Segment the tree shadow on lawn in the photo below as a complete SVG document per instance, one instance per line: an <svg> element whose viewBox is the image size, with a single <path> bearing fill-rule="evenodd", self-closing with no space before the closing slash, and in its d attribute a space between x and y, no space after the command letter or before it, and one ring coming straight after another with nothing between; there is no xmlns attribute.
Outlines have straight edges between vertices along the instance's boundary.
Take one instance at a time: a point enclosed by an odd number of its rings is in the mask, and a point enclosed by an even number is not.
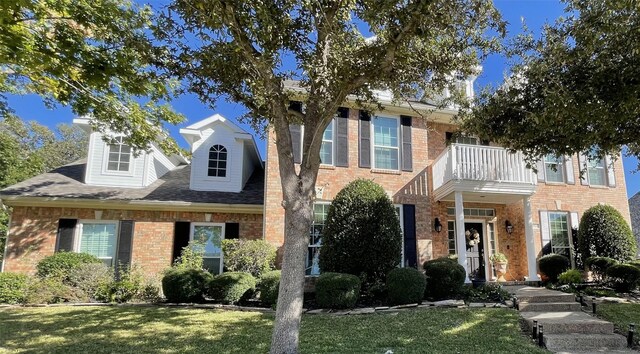
<svg viewBox="0 0 640 354"><path fill-rule="evenodd" d="M261 313L155 307L117 307L74 308L70 307L0 310L0 353L2 348L18 352L43 353L205 353L268 353L273 320L273 316ZM493 309L480 310L458 309L407 310L396 314L376 314L352 316L308 315L303 317L300 348L303 353L383 353L390 349L395 353L503 352L516 353L539 352L520 331L517 312L511 310Z"/></svg>

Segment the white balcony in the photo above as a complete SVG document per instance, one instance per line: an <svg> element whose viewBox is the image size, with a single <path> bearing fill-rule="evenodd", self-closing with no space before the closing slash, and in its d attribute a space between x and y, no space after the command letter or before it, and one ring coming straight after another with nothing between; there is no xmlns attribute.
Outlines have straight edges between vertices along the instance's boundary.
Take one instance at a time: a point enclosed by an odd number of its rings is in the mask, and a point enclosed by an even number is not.
<svg viewBox="0 0 640 354"><path fill-rule="evenodd" d="M433 186L435 200L454 201L454 192L459 191L463 193L465 202L499 203L504 204L519 201L525 196L533 194L536 188L537 178L531 169L527 168L522 153L510 153L505 148L496 147L460 144L451 144L435 161L432 166Z"/></svg>

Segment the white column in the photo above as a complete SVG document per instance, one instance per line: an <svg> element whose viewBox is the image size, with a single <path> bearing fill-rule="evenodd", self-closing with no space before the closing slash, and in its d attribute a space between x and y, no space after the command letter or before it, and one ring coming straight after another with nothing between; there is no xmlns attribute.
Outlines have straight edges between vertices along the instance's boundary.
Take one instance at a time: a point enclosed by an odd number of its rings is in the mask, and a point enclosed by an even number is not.
<svg viewBox="0 0 640 354"><path fill-rule="evenodd" d="M528 196L523 199L524 209L525 233L527 255L528 273L528 281L536 281L540 280L537 274L535 243L534 239L533 224L530 196L529 198Z"/></svg>
<svg viewBox="0 0 640 354"><path fill-rule="evenodd" d="M457 254L459 263L465 270L467 272L467 260L466 241L464 219L463 197L461 191L455 191L455 208L456 226ZM467 273L465 277L465 283L471 283Z"/></svg>

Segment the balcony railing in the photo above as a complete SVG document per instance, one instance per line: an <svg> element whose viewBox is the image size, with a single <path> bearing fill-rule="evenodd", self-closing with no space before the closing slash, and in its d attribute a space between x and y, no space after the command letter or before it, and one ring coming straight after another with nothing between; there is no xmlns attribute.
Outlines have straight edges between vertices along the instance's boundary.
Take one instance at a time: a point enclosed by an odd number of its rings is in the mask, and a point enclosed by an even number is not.
<svg viewBox="0 0 640 354"><path fill-rule="evenodd" d="M531 170L527 168L522 153L511 153L500 147L496 147L460 144L452 144L437 158L432 167L433 175L433 185L435 190L453 180L483 181L535 185L537 181L536 177Z"/></svg>

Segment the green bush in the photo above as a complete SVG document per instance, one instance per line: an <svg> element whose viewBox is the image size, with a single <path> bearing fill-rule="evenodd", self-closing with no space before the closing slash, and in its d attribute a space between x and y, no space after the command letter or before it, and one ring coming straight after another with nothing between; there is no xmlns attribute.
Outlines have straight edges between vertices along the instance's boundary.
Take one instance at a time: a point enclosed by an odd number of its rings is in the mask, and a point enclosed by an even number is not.
<svg viewBox="0 0 640 354"><path fill-rule="evenodd" d="M273 271L263 273L257 286L257 288L260 294L260 299L264 305L273 307L277 302L278 295L280 282L281 273L278 269Z"/></svg>
<svg viewBox="0 0 640 354"><path fill-rule="evenodd" d="M79 300L76 294L76 290L64 283L61 277L48 277L46 278L33 278L29 283L25 303L30 304L50 304L66 302L74 302Z"/></svg>
<svg viewBox="0 0 640 354"><path fill-rule="evenodd" d="M396 305L414 303L420 303L424 295L426 283L425 275L419 271L413 268L397 268L388 273L386 285L390 303Z"/></svg>
<svg viewBox="0 0 640 354"><path fill-rule="evenodd" d="M586 259L585 264L591 271L595 281L604 281L606 274L607 269L611 266L620 263L616 260L608 257L590 257Z"/></svg>
<svg viewBox="0 0 640 354"><path fill-rule="evenodd" d="M147 297L158 299L158 291L155 295L146 293L152 291L147 288L147 282L140 268L135 265L128 267L122 267L118 279L114 279L110 282L105 284L101 287L100 294L102 296L101 301L116 303L124 303L135 300L138 301L146 301Z"/></svg>
<svg viewBox="0 0 640 354"><path fill-rule="evenodd" d="M558 278L560 284L575 284L580 283L583 281L583 277L582 272L576 269L570 269L560 274Z"/></svg>
<svg viewBox="0 0 640 354"><path fill-rule="evenodd" d="M59 277L67 281L70 272L84 264L99 263L103 262L95 256L85 253L63 252L58 252L50 256L43 258L37 265L37 276L42 278L53 277Z"/></svg>
<svg viewBox="0 0 640 354"><path fill-rule="evenodd" d="M469 286L465 288L464 295L465 301L472 302L489 302L504 303L508 300L512 298L512 295L507 291L503 289L501 285L497 284L487 283L484 285L476 288Z"/></svg>
<svg viewBox="0 0 640 354"><path fill-rule="evenodd" d="M162 286L163 292L168 302L201 302L206 291L207 286L212 277L210 273L201 269L190 269L172 268L166 271L162 279Z"/></svg>
<svg viewBox="0 0 640 354"><path fill-rule="evenodd" d="M222 240L223 260L226 270L233 272L242 272L249 273L255 277L259 278L262 273L269 271L275 268L276 248L268 242L263 240Z"/></svg>
<svg viewBox="0 0 640 354"><path fill-rule="evenodd" d="M570 260L566 257L562 255L556 254L551 254L541 257L538 261L538 267L541 273L547 277L547 281L555 284L558 280L558 276L570 268Z"/></svg>
<svg viewBox="0 0 640 354"><path fill-rule="evenodd" d="M635 258L637 248L636 241L629 226L620 213L614 207L607 205L596 205L587 210L582 217L578 234L578 238L579 250L582 255L583 259L594 256L609 257L614 259L620 262L624 262Z"/></svg>
<svg viewBox="0 0 640 354"><path fill-rule="evenodd" d="M316 300L319 306L323 308L341 309L346 308L351 308L355 305L359 298L361 285L361 280L356 276L351 274L335 273L330 272L322 273L318 278L316 284Z"/></svg>
<svg viewBox="0 0 640 354"><path fill-rule="evenodd" d="M250 273L238 272L227 272L220 275L215 276L208 282L208 295L215 300L233 304L250 296L256 288L256 280Z"/></svg>
<svg viewBox="0 0 640 354"><path fill-rule="evenodd" d="M425 297L430 299L439 300L453 298L460 294L465 281L466 273L465 269L454 259L444 257L425 262L423 266L426 278L426 282Z"/></svg>
<svg viewBox="0 0 640 354"><path fill-rule="evenodd" d="M611 285L616 291L621 292L629 292L635 289L640 283L640 269L632 265L628 264L619 264L611 266L607 270L607 278Z"/></svg>
<svg viewBox="0 0 640 354"><path fill-rule="evenodd" d="M28 276L23 274L9 273L0 273L0 303L11 304L23 303L25 300L28 287Z"/></svg>
<svg viewBox="0 0 640 354"><path fill-rule="evenodd" d="M329 208L322 235L322 248L319 255L319 265L322 272L334 272L351 274L359 276L362 280L366 292L370 284L384 284L386 274L397 266L401 259L402 236L398 216L392 203L384 189L372 181L363 179L357 179L349 184L336 195Z"/></svg>
<svg viewBox="0 0 640 354"><path fill-rule="evenodd" d="M204 260L205 246L204 242L196 239L197 240L191 240L188 245L184 247L181 251L181 255L175 261L173 267L179 269L191 269L202 270L204 266Z"/></svg>
<svg viewBox="0 0 640 354"><path fill-rule="evenodd" d="M634 266L638 268L640 268L640 259L638 259L631 261L628 262L626 263Z"/></svg>
<svg viewBox="0 0 640 354"><path fill-rule="evenodd" d="M88 263L82 264L75 268L69 271L68 278L66 282L68 285L77 290L76 295L80 301L86 302L103 301L107 297L104 293L105 288L114 281L113 271L114 270L102 263Z"/></svg>

